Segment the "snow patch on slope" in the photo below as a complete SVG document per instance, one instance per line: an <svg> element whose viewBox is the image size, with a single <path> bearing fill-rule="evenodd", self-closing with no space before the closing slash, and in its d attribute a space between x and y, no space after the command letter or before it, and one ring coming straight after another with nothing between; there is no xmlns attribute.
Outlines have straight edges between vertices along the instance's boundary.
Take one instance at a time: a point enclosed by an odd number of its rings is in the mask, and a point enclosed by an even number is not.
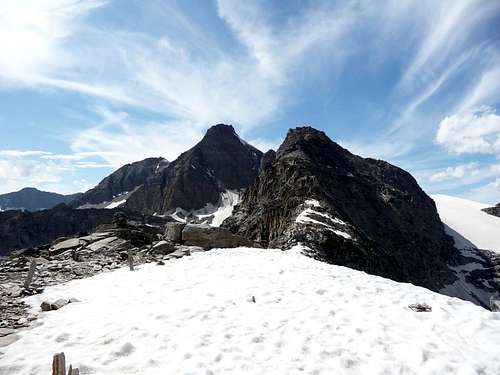
<svg viewBox="0 0 500 375"><path fill-rule="evenodd" d="M219 227L225 219L231 216L235 205L240 202L240 193L228 190L221 194L220 202L221 202L220 206L216 210L216 211L210 214L197 215L199 219L213 215L213 218L209 226Z"/></svg>
<svg viewBox="0 0 500 375"><path fill-rule="evenodd" d="M178 207L173 214L170 215L173 219L177 221L182 223L186 223L188 221L184 218L187 216L187 212L181 208Z"/></svg>
<svg viewBox="0 0 500 375"><path fill-rule="evenodd" d="M126 203L127 199L121 199L123 200L114 201L110 203L110 204L105 207L107 209L111 209L116 208Z"/></svg>
<svg viewBox="0 0 500 375"><path fill-rule="evenodd" d="M346 239L352 239L351 235L343 231L339 230L335 228L331 225L333 223L342 226L348 225L343 221L338 218L334 217L327 213L320 212L310 207L318 208L322 207L317 200L309 199L305 201L304 206L309 206L299 213L295 220L296 223L308 224L308 223L321 225L325 227L337 235L342 237ZM327 219L327 223L314 219L309 216L316 215Z"/></svg>
<svg viewBox="0 0 500 375"><path fill-rule="evenodd" d="M64 351L67 359L84 374L260 374L500 374L498 355L498 333L500 329L500 314L489 312L471 303L444 296L410 284L400 283L343 267L326 264L294 253L277 250L240 248L215 250L168 262L162 267L152 264L140 266L134 273L124 269L47 288L44 293L27 299L36 311L42 300L75 297L81 300L56 311L41 314L38 326L20 333L21 339L2 349L0 360L0 374L49 374L53 353ZM415 313L407 305L423 301L432 306L432 313Z"/></svg>
<svg viewBox="0 0 500 375"><path fill-rule="evenodd" d="M188 211L178 207L175 212L169 215L177 221L186 223L187 222L194 222L202 224L208 224L214 227L219 227L225 219L231 216L235 205L240 202L240 192L228 190L220 194L219 205L214 205L209 203L201 209L192 211Z"/></svg>
<svg viewBox="0 0 500 375"><path fill-rule="evenodd" d="M485 213L482 209L490 206L488 205L460 198L444 195L432 195L436 205L440 218L452 231L447 232L454 237L456 247L461 248L470 244L478 248L491 250L500 253L500 218Z"/></svg>

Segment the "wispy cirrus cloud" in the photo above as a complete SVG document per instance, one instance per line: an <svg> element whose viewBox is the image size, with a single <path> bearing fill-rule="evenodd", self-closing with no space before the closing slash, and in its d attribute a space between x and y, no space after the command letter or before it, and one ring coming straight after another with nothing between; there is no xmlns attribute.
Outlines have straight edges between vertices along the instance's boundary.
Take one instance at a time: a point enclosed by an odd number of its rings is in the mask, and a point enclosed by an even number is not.
<svg viewBox="0 0 500 375"><path fill-rule="evenodd" d="M19 0L10 2L3 2L1 6L0 19L0 48L2 55L0 62L0 80L4 84L9 84L13 85L22 84L30 85L38 79L75 64L72 54L67 49L66 42L83 27L82 19L92 11L106 4L106 1L98 0L81 1L77 0L53 0L49 1L39 0Z"/></svg>
<svg viewBox="0 0 500 375"><path fill-rule="evenodd" d="M47 156L52 154L51 152L36 150L0 150L0 156L15 157L32 156L39 155L43 155Z"/></svg>

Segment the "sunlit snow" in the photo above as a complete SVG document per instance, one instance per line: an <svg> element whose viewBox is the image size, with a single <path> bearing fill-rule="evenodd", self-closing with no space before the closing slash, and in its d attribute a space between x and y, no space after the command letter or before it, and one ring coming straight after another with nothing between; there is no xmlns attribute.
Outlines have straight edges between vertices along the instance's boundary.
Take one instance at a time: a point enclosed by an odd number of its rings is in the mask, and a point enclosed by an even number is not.
<svg viewBox="0 0 500 375"><path fill-rule="evenodd" d="M310 199L306 200L304 204L309 207L306 208L296 217L295 222L304 224L308 223L321 225L325 227L337 235L342 237L346 239L352 239L351 235L343 231L336 229L330 224L333 223L344 226L347 224L345 222L335 217L333 217L327 213L319 212L310 207L314 207L318 208L321 207L319 201ZM316 215L327 219L328 223L317 220L310 217L312 215Z"/></svg>
<svg viewBox="0 0 500 375"><path fill-rule="evenodd" d="M455 241L458 247L463 247L464 239L470 244L478 248L491 250L500 253L500 218L486 213L482 209L490 206L488 205L460 198L443 195L432 195L437 207L438 212L441 219L444 223L456 233L451 232L450 234L455 237Z"/></svg>
<svg viewBox="0 0 500 375"><path fill-rule="evenodd" d="M500 314L489 312L468 302L444 296L410 284L399 283L343 267L326 264L290 251L239 248L215 250L167 262L166 266L144 265L133 272L123 269L49 288L40 296L27 298L37 311L41 300L74 297L82 301L41 315L38 326L22 332L20 340L2 349L0 374L49 374L52 355L63 350L69 363L80 368L82 374L319 374L500 374L498 355L498 335L500 331ZM416 313L407 306L418 302L430 304L433 312Z"/></svg>
<svg viewBox="0 0 500 375"><path fill-rule="evenodd" d="M112 209L120 206L126 203L127 199L123 199L121 200L115 201L111 203L104 208L108 209Z"/></svg>

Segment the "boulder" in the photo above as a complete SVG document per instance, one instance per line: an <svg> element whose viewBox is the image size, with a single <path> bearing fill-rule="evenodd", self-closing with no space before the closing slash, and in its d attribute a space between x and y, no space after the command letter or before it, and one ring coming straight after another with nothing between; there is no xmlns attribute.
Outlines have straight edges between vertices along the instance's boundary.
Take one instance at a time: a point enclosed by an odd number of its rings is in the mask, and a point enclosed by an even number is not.
<svg viewBox="0 0 500 375"><path fill-rule="evenodd" d="M47 301L43 301L40 306L42 311L50 311L52 309L51 304L51 303Z"/></svg>
<svg viewBox="0 0 500 375"><path fill-rule="evenodd" d="M67 305L68 304L68 300L63 299L59 299L52 303L51 306L51 310L57 310Z"/></svg>
<svg viewBox="0 0 500 375"><path fill-rule="evenodd" d="M111 236L96 241L88 245L86 248L94 252L97 252L103 250L103 248L110 246L112 243L118 239L119 238L115 236Z"/></svg>
<svg viewBox="0 0 500 375"><path fill-rule="evenodd" d="M162 240L157 243L153 246L151 250L151 254L164 255L172 253L176 250L174 244L168 241Z"/></svg>
<svg viewBox="0 0 500 375"><path fill-rule="evenodd" d="M182 240L185 245L190 246L197 246L205 249L216 248L231 248L243 246L251 246L254 244L244 237L234 234L226 228L213 227L202 225L187 225L182 232Z"/></svg>
<svg viewBox="0 0 500 375"><path fill-rule="evenodd" d="M176 222L166 223L165 230L164 239L171 242L172 243L180 243L182 239L182 232L184 228L187 225L184 223Z"/></svg>
<svg viewBox="0 0 500 375"><path fill-rule="evenodd" d="M49 254L52 255L57 255L62 253L68 250L73 249L78 247L82 244L81 243L79 238L72 238L65 240L58 243L52 246L49 250Z"/></svg>

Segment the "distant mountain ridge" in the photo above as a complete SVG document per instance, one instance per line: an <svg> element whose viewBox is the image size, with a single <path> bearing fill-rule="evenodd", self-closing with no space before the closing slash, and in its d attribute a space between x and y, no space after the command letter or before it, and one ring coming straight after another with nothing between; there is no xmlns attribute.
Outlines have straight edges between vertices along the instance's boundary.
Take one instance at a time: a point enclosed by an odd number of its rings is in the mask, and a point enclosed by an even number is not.
<svg viewBox="0 0 500 375"><path fill-rule="evenodd" d="M18 191L0 195L0 210L4 211L9 210L19 210L36 211L45 209L49 209L61 203L67 204L79 197L82 193L78 193L70 195L64 195L51 192L41 191L35 188L27 187Z"/></svg>
<svg viewBox="0 0 500 375"><path fill-rule="evenodd" d="M103 179L97 186L87 191L71 202L71 206L75 208L81 207L86 208L97 206L105 206L103 208L117 197L132 192L139 186L143 184L149 178L160 172L169 165L168 161L160 156L155 158L147 158L143 160L128 164L123 166Z"/></svg>

